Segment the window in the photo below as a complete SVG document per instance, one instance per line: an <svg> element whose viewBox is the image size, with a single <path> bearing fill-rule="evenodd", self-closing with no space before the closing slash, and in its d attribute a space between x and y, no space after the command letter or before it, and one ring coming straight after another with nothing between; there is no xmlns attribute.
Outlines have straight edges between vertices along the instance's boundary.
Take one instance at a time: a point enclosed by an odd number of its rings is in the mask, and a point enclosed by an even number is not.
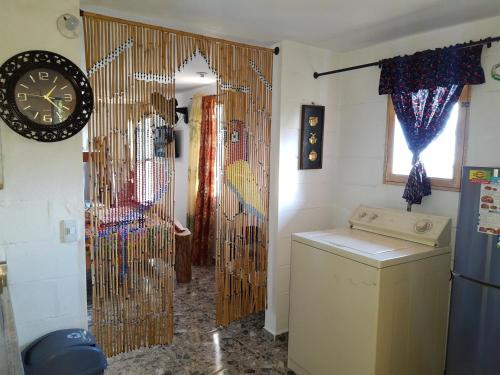
<svg viewBox="0 0 500 375"><path fill-rule="evenodd" d="M422 161L431 180L433 189L459 191L460 187L463 162L466 131L468 117L469 87L465 86L459 100L454 106L444 130L419 156ZM412 155L408 147L398 120L395 114L391 100L389 95L388 105L384 183L402 185L406 184L407 178L411 168Z"/></svg>

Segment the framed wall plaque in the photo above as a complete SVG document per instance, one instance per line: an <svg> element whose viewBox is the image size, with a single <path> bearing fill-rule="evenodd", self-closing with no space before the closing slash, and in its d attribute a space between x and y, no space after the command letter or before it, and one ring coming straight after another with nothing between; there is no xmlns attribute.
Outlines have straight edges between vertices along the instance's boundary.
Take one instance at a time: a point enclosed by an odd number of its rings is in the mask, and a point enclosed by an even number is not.
<svg viewBox="0 0 500 375"><path fill-rule="evenodd" d="M325 107L317 105L302 105L301 116L301 128L299 164L299 169L322 169L322 150L323 142L324 120L324 113Z"/></svg>

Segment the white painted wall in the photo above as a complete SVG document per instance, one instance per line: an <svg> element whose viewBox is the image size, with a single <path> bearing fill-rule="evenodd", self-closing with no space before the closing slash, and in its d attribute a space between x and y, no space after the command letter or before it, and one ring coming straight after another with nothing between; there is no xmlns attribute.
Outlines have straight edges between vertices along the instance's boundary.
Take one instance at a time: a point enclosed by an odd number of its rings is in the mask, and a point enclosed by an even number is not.
<svg viewBox="0 0 500 375"><path fill-rule="evenodd" d="M174 194L175 204L174 208L175 212L175 216L185 227L186 225L188 202L188 176L189 160L190 132L189 125L184 122L181 116L175 130L181 134L181 153L180 157L175 159L175 190ZM215 84L176 93L179 107L188 107L191 112L192 98L195 93L201 93L204 95L211 95L216 94L216 85Z"/></svg>
<svg viewBox="0 0 500 375"><path fill-rule="evenodd" d="M20 345L24 346L44 333L63 328L87 326L86 316L85 265L83 231L83 194L82 141L80 133L69 140L55 143L41 143L21 137L0 121L0 129L2 140L4 171L4 189L0 191L0 257L5 256L8 266L8 276ZM1 0L0 33L3 37L0 52L1 64L15 54L26 50L45 49L64 55L77 64L81 63L81 45L78 39L65 39L56 29L56 19L63 13L79 14L79 0L19 0L13 1ZM81 239L75 243L61 244L59 227L61 219L76 219Z"/></svg>
<svg viewBox="0 0 500 375"><path fill-rule="evenodd" d="M187 195L188 191L188 179L189 157L189 125L185 123L181 117L175 129L177 134L180 134L180 140L181 156L175 159L175 190L174 194L175 206L174 204L175 217L181 222L183 226L186 226L186 220L188 199ZM190 91L175 94L180 107L191 107Z"/></svg>
<svg viewBox="0 0 500 375"><path fill-rule="evenodd" d="M405 209L406 205L402 197L404 186L383 185L383 174L387 104L387 96L378 96L378 83L380 70L374 67L321 78L337 82L340 96L339 109L340 118L339 145L337 152L339 167L333 178L335 185L335 203L334 214L336 226L346 226L348 218L353 209L360 203L377 206ZM484 49L482 63L486 76L487 83L472 87L468 138L465 165L500 166L500 149L498 145L500 133L498 105L500 104L500 82L493 80L490 75L491 66L500 61L500 45L495 43L491 49ZM500 16L404 38L340 55L332 66L343 67L376 61L381 58L413 53L417 51L449 45L470 40L476 40L489 36L495 36L499 34ZM434 190L431 197L424 198L423 205L413 205L414 211L433 213L452 217L455 229L458 210L459 193Z"/></svg>
<svg viewBox="0 0 500 375"><path fill-rule="evenodd" d="M273 334L279 334L288 330L288 289L290 273L290 233L333 227L347 227L350 213L361 203L383 207L406 209L406 203L402 200L403 186L383 185L383 171L387 106L387 96L378 96L379 69L375 67L314 79L311 73L375 61L379 59L496 35L499 31L500 17L497 17L417 35L342 54L332 54L323 50L287 41L280 43L280 55L275 58L273 82L273 133L272 148L268 301L265 328ZM483 51L483 65L487 78L486 84L473 87L472 92L466 158L466 165L500 165L500 148L496 145L500 137L500 128L498 121L498 105L500 101L500 83L490 77L491 66L500 61L500 44ZM321 171L299 171L298 166L300 104L306 104L312 101L326 106L324 165ZM451 216L455 230L458 207L459 193L434 190L431 197L426 198L422 206L414 206L415 211Z"/></svg>
<svg viewBox="0 0 500 375"><path fill-rule="evenodd" d="M334 55L328 51L289 41L280 42L280 55L275 58L273 107L268 303L265 328L275 335L288 330L288 291L290 272L290 233L347 225L349 213L360 203L404 209L405 205L401 197L403 188L382 184L386 115L386 97L377 94L379 69L371 68L313 80L313 72L372 61L387 57L498 34L500 21L498 17L405 38L340 55ZM60 328L86 326L83 239L74 244L61 244L59 238L59 221L68 218L76 218L83 233L83 194L80 134L67 141L51 144L44 144L24 139L13 132L4 124L0 124L3 147L5 188L0 191L0 259L6 258L9 265L9 280L21 345L25 345L42 334ZM78 14L79 0L18 0L14 2L3 1L0 16L0 34L9 36L9 43L2 44L0 58L2 62L19 51L34 49L48 49L62 54L79 63L81 55L80 41L64 39L57 31L55 21L60 14L67 12ZM497 145L500 134L497 109L500 102L500 84L488 76L486 85L473 87L466 164L500 165L500 150ZM323 170L298 170L300 106L312 102L326 106ZM415 207L415 211L423 211L456 217L458 206L458 193L435 191L422 207ZM188 181L180 175L184 169L179 159L177 163L176 217L186 220L180 206L188 201L180 198L181 181ZM487 74L493 63L500 62L500 46L496 45L483 54L483 65ZM189 138L186 131L183 135L184 147ZM183 147L183 155L187 164L187 148Z"/></svg>
<svg viewBox="0 0 500 375"><path fill-rule="evenodd" d="M279 44L280 52L274 62L273 89L273 111L271 161L270 224L269 268L268 285L268 304L265 327L271 334L279 334L288 330L288 325L291 234L295 232L332 228L333 223L333 176L336 170L335 151L338 138L335 128L337 112L334 104L335 82L331 80L315 80L312 73L329 69L332 61L332 52L290 41L284 41ZM318 170L299 170L299 149L301 105L313 103L326 106L324 136L323 168Z"/></svg>

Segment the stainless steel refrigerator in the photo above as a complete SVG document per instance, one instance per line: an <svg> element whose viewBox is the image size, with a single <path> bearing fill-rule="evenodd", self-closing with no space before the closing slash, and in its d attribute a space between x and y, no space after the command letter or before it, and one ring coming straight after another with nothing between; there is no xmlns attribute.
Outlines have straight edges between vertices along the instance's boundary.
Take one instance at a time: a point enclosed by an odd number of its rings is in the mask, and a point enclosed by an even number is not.
<svg viewBox="0 0 500 375"><path fill-rule="evenodd" d="M446 367L446 375L500 375L500 231L495 232L495 214L500 215L500 207L495 203L494 194L498 194L496 184L489 185L485 182L497 173L500 168L464 167L456 238L454 263L452 275L452 286ZM485 192L492 192L492 197L486 197ZM494 224L483 225L484 219L488 223Z"/></svg>

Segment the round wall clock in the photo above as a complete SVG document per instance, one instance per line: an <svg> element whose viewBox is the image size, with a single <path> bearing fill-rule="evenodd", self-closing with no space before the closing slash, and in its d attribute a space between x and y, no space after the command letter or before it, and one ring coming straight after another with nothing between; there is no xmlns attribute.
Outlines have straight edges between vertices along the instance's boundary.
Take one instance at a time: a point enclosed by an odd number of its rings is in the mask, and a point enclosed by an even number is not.
<svg viewBox="0 0 500 375"><path fill-rule="evenodd" d="M87 124L93 109L93 96L91 87L85 75L76 65L66 58L58 54L46 51L27 51L14 56L4 63L0 68L0 115L9 127L24 137L44 142L53 142L66 139L78 133Z"/></svg>

